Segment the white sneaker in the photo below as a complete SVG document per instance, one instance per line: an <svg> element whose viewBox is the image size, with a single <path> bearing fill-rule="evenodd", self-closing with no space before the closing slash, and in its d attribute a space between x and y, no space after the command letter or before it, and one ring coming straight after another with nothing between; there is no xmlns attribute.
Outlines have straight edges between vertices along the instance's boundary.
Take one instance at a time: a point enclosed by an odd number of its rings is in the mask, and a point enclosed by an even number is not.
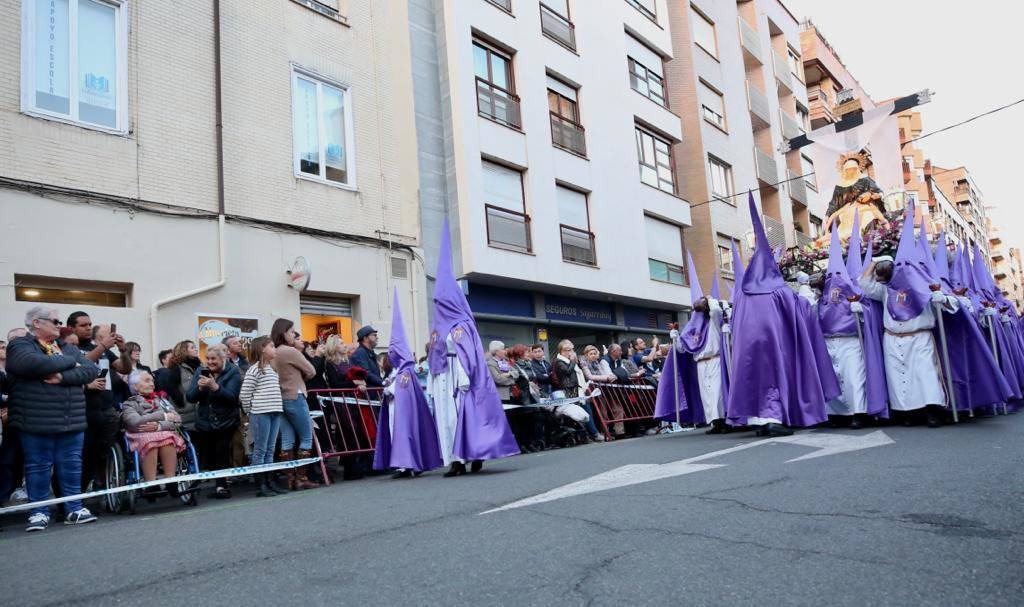
<svg viewBox="0 0 1024 607"><path fill-rule="evenodd" d="M90 523L98 520L96 516L91 513L87 508L84 507L72 512L67 515L64 524L67 525L74 525Z"/></svg>
<svg viewBox="0 0 1024 607"><path fill-rule="evenodd" d="M12 492L9 500L11 503L20 502L24 502L28 500L28 498L26 490L22 488L18 488Z"/></svg>
<svg viewBox="0 0 1024 607"><path fill-rule="evenodd" d="M48 527L50 520L49 515L41 513L34 513L29 516L28 523L26 527L26 532L42 531Z"/></svg>

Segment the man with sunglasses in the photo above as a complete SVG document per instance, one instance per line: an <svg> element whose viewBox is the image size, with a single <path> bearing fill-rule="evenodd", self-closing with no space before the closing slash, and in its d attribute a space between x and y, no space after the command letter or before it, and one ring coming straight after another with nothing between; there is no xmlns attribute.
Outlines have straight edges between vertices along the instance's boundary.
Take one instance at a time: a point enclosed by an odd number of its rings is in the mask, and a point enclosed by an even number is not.
<svg viewBox="0 0 1024 607"><path fill-rule="evenodd" d="M51 477L56 469L58 483L62 494L70 496L80 492L83 438L86 427L86 408L83 387L97 378L99 368L75 346L58 343L61 323L55 309L37 305L27 311L24 322L30 334L14 340L8 345L9 415L11 425L19 431L25 459L26 487L30 501L41 501L49 498ZM78 500L66 503L65 524L82 524L95 521L96 517ZM31 511L27 532L44 530L50 522L50 507L40 507Z"/></svg>

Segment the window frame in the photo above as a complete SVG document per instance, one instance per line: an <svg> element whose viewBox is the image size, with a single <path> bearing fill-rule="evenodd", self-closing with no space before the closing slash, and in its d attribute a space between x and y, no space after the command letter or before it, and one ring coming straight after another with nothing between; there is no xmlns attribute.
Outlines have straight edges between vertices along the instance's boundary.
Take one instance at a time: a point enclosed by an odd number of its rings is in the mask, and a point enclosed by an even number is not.
<svg viewBox="0 0 1024 607"><path fill-rule="evenodd" d="M814 170L813 160L809 157L802 153L800 154L801 166L801 174L806 187L810 188L813 192L818 192L818 188L816 176ZM812 175L806 176L807 171L804 165L805 159L810 164L812 171Z"/></svg>
<svg viewBox="0 0 1024 607"><path fill-rule="evenodd" d="M638 170L641 183L673 196L677 196L678 188L678 181L673 150L674 142L639 124L635 124L635 136L637 140ZM658 171L659 165L655 157L654 164L646 164L644 161L643 146L640 139L645 135L652 138L655 145L654 154L658 152L656 144L660 142L667 146L667 155L669 159L668 167L672 177L671 190L667 190L660 186L662 181ZM646 167L654 170L658 180L658 185L654 185L644 181L642 168Z"/></svg>
<svg viewBox="0 0 1024 607"><path fill-rule="evenodd" d="M492 164L517 173L519 178L521 205L521 210L513 210L488 200L486 187L482 188L481 197L484 204L485 232L488 247L517 253L533 255L532 219L527 210L525 183L524 175L525 171L485 157L481 159L481 173L483 177L485 164ZM499 212L522 217L525 230L526 247L524 251L516 246L492 242L490 230L490 213L492 209Z"/></svg>
<svg viewBox="0 0 1024 607"><path fill-rule="evenodd" d="M587 158L586 137L585 128L582 124L582 119L579 104L579 88L569 84L549 74L547 77L574 91L577 99L570 99L558 91L548 86L547 94L552 145L557 148L582 157ZM576 150L570 147L557 143L555 135L555 121L567 123L571 126L576 128L581 135L583 144L581 150ZM571 104L575 116L567 116L561 113L563 100ZM558 111L551 110L550 106L552 95L558 99Z"/></svg>
<svg viewBox="0 0 1024 607"><path fill-rule="evenodd" d="M717 256L716 267L720 270L723 276L734 276L735 270L733 263L732 251L734 247L739 249L739 239L716 231L715 245ZM727 241L730 246L728 247L723 246L723 241Z"/></svg>
<svg viewBox="0 0 1024 607"><path fill-rule="evenodd" d="M645 237L647 236L646 231L646 223L647 219L666 224L678 230L679 234L680 258L682 265L677 265L674 263L651 257L649 251L647 251L648 266L648 273L650 280L664 284L689 287L686 264L686 255L685 234L683 226L669 222L645 213ZM652 265L659 264L664 267L668 280L664 280L655 277L651 271ZM681 282L674 282L671 279L674 274L679 276Z"/></svg>
<svg viewBox="0 0 1024 607"><path fill-rule="evenodd" d="M556 204L558 200L558 189L563 188L581 195L584 197L584 207L587 225L585 229L565 223L560 214L559 216L559 238L563 262L592 267L598 267L596 255L596 236L593 231L590 216L590 193L561 183L556 183ZM585 234L589 239L593 261L592 263L566 258L564 249L565 245L563 238L565 229L581 234Z"/></svg>
<svg viewBox="0 0 1024 607"><path fill-rule="evenodd" d="M351 87L295 64L291 64L292 146L293 174L296 178L353 191L358 189L356 173L356 158L353 101ZM317 117L320 159L320 174L315 176L301 170L301 161L295 142L296 135L294 127L299 77L312 82L317 86ZM343 94L346 156L346 172L348 179L345 183L326 179L326 142L322 117L323 97L323 85L339 91Z"/></svg>
<svg viewBox="0 0 1024 607"><path fill-rule="evenodd" d="M37 4L46 0L22 0L21 7L22 34L21 39L21 112L27 115L117 135L126 135L130 133L128 115L128 39L127 0L91 0L115 9L115 16L116 106L116 124L114 128L79 119L78 68L78 14L79 0L68 0L68 86L69 114L62 114L37 107L34 100L35 86L35 17Z"/></svg>
<svg viewBox="0 0 1024 607"><path fill-rule="evenodd" d="M666 79L655 72L644 64L627 54L627 61L630 78L630 88L634 91L662 107L669 109L669 101L666 93L666 89L665 85ZM659 98L653 94L650 86L650 82L652 78L659 82L663 94ZM647 85L647 92L646 94L633 86L633 78L644 81ZM641 78L641 75L633 69L637 66L646 73L646 77ZM662 60L663 66L664 69L664 60Z"/></svg>
<svg viewBox="0 0 1024 607"><path fill-rule="evenodd" d="M626 2L636 10L657 25L658 23L657 4L657 0L653 0L653 11L642 4L642 0L626 0Z"/></svg>
<svg viewBox="0 0 1024 607"><path fill-rule="evenodd" d="M721 130L728 133L728 124L725 112L725 105L724 94L704 80L699 78L698 84L717 96L721 103L721 114L706 106L700 96L700 91L698 91L698 98L701 108L701 116L704 121ZM708 110L712 114L720 118L720 122L715 120L709 119L707 115Z"/></svg>
<svg viewBox="0 0 1024 607"><path fill-rule="evenodd" d="M563 15L547 4L544 0L539 0L539 6L541 25L541 33L545 37L573 53L577 53L577 49L575 33L575 25L572 19L572 14L569 0L565 0L566 10L566 14ZM570 34L570 40L568 44L561 40L556 36L548 32L544 27L544 15L545 11L552 14L555 18L561 20L564 24L568 26Z"/></svg>
<svg viewBox="0 0 1024 607"><path fill-rule="evenodd" d="M709 187L711 198L723 202L732 206L736 206L735 197L735 187L733 169L732 165L711 154L707 154L707 159L709 178ZM729 191L726 195L715 191L714 185L716 180L715 179L714 170L716 167L722 170L724 180Z"/></svg>
<svg viewBox="0 0 1024 607"><path fill-rule="evenodd" d="M691 14L701 19L711 27L712 41L714 49L707 49L698 40L696 33L696 28L691 25L691 30L693 33L692 40L693 44L705 52L717 61L719 60L719 47L717 39L717 28L716 23L695 5L691 4L689 6Z"/></svg>
<svg viewBox="0 0 1024 607"><path fill-rule="evenodd" d="M476 97L476 104L479 116L518 131L522 132L522 116L521 99L516 93L516 84L514 60L514 53L503 50L484 39L474 35L470 44L474 47L479 47L487 53L487 78L482 77L476 74L475 63L474 59L474 93ZM480 105L479 82L483 82L506 95L508 99L515 104L517 108L516 112L518 120L518 125L501 120L497 117L483 112ZM493 63L492 56L497 56L506 61L506 70L508 77L508 89L494 82Z"/></svg>
<svg viewBox="0 0 1024 607"><path fill-rule="evenodd" d="M507 0L508 5L507 9L502 3L501 0L486 0L486 1L500 10L510 15L514 15L513 11L512 0Z"/></svg>
<svg viewBox="0 0 1024 607"><path fill-rule="evenodd" d="M802 58L800 53L787 43L787 62L789 65L791 75L797 79L801 84L805 84Z"/></svg>

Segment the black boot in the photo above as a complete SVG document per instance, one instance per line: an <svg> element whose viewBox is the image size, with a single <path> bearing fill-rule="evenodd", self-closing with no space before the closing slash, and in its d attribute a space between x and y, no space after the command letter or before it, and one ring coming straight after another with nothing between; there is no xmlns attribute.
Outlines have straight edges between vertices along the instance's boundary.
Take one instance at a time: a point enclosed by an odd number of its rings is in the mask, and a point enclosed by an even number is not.
<svg viewBox="0 0 1024 607"><path fill-rule="evenodd" d="M709 435L719 434L723 434L727 432L727 428L724 419L716 419L711 422L711 428L705 432Z"/></svg>
<svg viewBox="0 0 1024 607"><path fill-rule="evenodd" d="M449 470L442 476L447 477L455 477L466 474L466 469L464 463L457 461L453 461L450 466Z"/></svg>
<svg viewBox="0 0 1024 607"><path fill-rule="evenodd" d="M937 428L942 426L942 421L940 414L941 409L933 405L928 405L925 412L927 426L930 428Z"/></svg>
<svg viewBox="0 0 1024 607"><path fill-rule="evenodd" d="M765 435L770 436L790 436L794 433L792 430L780 424L770 423L765 426Z"/></svg>
<svg viewBox="0 0 1024 607"><path fill-rule="evenodd" d="M852 419L850 423L849 428L855 430L862 429L864 425L864 419L866 416L862 414L855 414Z"/></svg>
<svg viewBox="0 0 1024 607"><path fill-rule="evenodd" d="M392 475L392 479L412 478L412 470L404 469L400 470Z"/></svg>
<svg viewBox="0 0 1024 607"><path fill-rule="evenodd" d="M483 466L483 461L478 460L471 462L470 472L475 473L479 472Z"/></svg>
<svg viewBox="0 0 1024 607"><path fill-rule="evenodd" d="M262 473L257 475L259 482L258 488L256 494L257 497L268 497L275 496L276 493L269 485L268 477L269 473Z"/></svg>

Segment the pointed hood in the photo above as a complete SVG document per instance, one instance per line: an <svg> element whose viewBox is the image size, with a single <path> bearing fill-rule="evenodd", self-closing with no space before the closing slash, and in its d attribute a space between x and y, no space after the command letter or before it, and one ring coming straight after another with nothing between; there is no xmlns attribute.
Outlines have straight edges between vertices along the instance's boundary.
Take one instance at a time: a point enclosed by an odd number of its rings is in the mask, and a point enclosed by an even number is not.
<svg viewBox="0 0 1024 607"><path fill-rule="evenodd" d="M710 297L717 300L721 300L720 285L720 278L718 269L716 268L710 293Z"/></svg>
<svg viewBox="0 0 1024 607"><path fill-rule="evenodd" d="M691 299L691 305L696 303L705 296L703 293L692 257L689 251L687 251L688 276L689 276Z"/></svg>
<svg viewBox="0 0 1024 607"><path fill-rule="evenodd" d="M988 301L995 301L996 299L994 292L995 291L993 279L984 261L984 257L981 253L976 243L973 248L973 262L972 266L973 278L976 290Z"/></svg>
<svg viewBox="0 0 1024 607"><path fill-rule="evenodd" d="M930 285L934 282L924 261L925 256L914 233L914 206L912 202L907 207L893 270L893 275L887 286L888 292L887 308L892 317L898 321L907 321L920 315L929 304L931 295Z"/></svg>
<svg viewBox="0 0 1024 607"><path fill-rule="evenodd" d="M921 257L918 262L928 275L931 283L939 282L938 271L935 265L932 251L928 241L928 223L922 219L922 223L919 238L919 245Z"/></svg>
<svg viewBox="0 0 1024 607"><path fill-rule="evenodd" d="M963 258L964 252L962 246L957 246L949 273L949 280L952 287L957 290L967 288L968 285L964 275L964 267Z"/></svg>
<svg viewBox="0 0 1024 607"><path fill-rule="evenodd" d="M748 266L743 273L743 277L741 285L743 294L761 294L768 293L787 287L776 262L772 248L767 238L762 221L751 192L748 196L748 205L756 241L756 247Z"/></svg>
<svg viewBox="0 0 1024 607"><path fill-rule="evenodd" d="M693 311L687 323L681 332L680 336L684 349L691 353L701 351L705 347L708 333L709 319L706 313ZM704 297L690 252L687 250L687 262L689 266L689 273L691 296L691 304L695 305L698 301Z"/></svg>
<svg viewBox="0 0 1024 607"><path fill-rule="evenodd" d="M848 274L852 281L856 282L863 272L864 267L862 257L860 227L860 215L858 212L854 217L852 234L850 239L846 265Z"/></svg>
<svg viewBox="0 0 1024 607"><path fill-rule="evenodd" d="M395 370L399 372L414 365L414 357L407 341L402 314L399 302L397 287L395 287L393 295L393 310L391 331L388 352L388 357Z"/></svg>
<svg viewBox="0 0 1024 607"><path fill-rule="evenodd" d="M948 249L944 230L941 230L936 240L933 262L938 278L948 280L950 276L950 271L948 255Z"/></svg>
<svg viewBox="0 0 1024 607"><path fill-rule="evenodd" d="M449 224L447 218L444 223L439 252L439 258L433 299L435 308L431 330L431 345L428 354L430 371L435 375L442 373L447 369L448 363L447 356L448 352L446 339L451 330L460 322L473 323L473 315L465 295L457 282L453 268Z"/></svg>
<svg viewBox="0 0 1024 607"><path fill-rule="evenodd" d="M869 240L865 248L863 260L861 264L861 273L863 274L864 269L868 267L872 263L873 259L873 241Z"/></svg>
<svg viewBox="0 0 1024 607"><path fill-rule="evenodd" d="M732 301L735 304L741 290L744 273L745 271L740 252L738 243L734 242L732 246L732 261L734 280L731 294L730 295Z"/></svg>
<svg viewBox="0 0 1024 607"><path fill-rule="evenodd" d="M826 336L843 335L856 335L857 321L850 308L850 298L861 295L854 287L842 258L842 246L836 224L832 225L828 268L824 279L822 295L818 302L818 315L822 331Z"/></svg>

